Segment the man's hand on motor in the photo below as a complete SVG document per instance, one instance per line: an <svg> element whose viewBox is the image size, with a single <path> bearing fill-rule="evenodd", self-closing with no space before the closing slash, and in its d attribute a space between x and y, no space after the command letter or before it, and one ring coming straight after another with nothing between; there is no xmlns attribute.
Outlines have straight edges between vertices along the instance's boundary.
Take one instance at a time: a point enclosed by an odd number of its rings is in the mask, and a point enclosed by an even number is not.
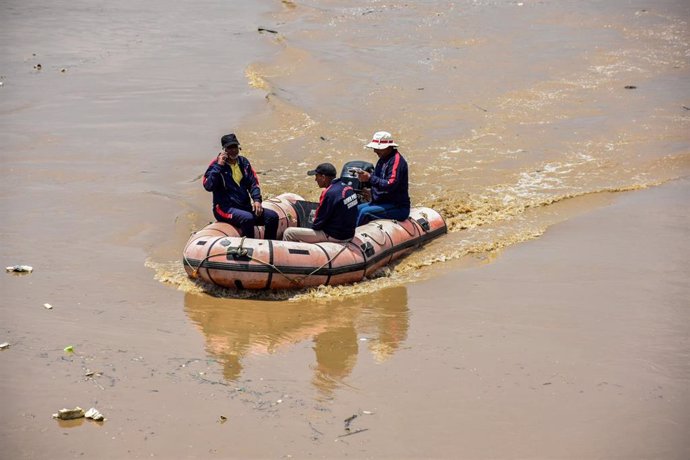
<svg viewBox="0 0 690 460"><path fill-rule="evenodd" d="M371 176L370 173L367 172L363 170L358 170L357 173L358 178L361 183L368 182L369 182Z"/></svg>

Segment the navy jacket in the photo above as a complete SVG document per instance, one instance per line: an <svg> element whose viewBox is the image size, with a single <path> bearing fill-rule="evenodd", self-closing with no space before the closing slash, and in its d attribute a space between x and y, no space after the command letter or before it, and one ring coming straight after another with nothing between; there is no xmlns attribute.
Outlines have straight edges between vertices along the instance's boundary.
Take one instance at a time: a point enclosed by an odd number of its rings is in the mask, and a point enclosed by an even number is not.
<svg viewBox="0 0 690 460"><path fill-rule="evenodd" d="M262 201L261 193L258 178L249 161L246 157L238 156L238 163L243 176L238 186L233 179L229 163L222 166L218 164L217 158L211 162L204 175L203 181L203 185L206 190L213 193L213 204L214 210L218 205L223 210L230 208L238 208L247 211L252 211L252 201Z"/></svg>
<svg viewBox="0 0 690 460"><path fill-rule="evenodd" d="M343 240L349 239L354 236L358 212L357 207L358 204L357 197L352 187L346 185L339 179L334 179L329 186L323 190L320 199L319 205L316 210L315 217L312 226L313 230L322 230L328 235L336 239Z"/></svg>
<svg viewBox="0 0 690 460"><path fill-rule="evenodd" d="M390 203L402 208L410 208L410 203L408 179L408 166L406 161L398 151L394 150L393 154L385 159L379 159L376 164L375 169L370 179L372 197L371 204L379 204Z"/></svg>

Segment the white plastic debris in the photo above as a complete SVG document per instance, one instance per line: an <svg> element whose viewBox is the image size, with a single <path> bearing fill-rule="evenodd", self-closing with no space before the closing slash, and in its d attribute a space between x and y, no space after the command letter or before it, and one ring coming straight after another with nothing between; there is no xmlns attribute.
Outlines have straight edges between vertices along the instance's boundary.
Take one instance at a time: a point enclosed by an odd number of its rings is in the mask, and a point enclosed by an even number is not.
<svg viewBox="0 0 690 460"><path fill-rule="evenodd" d="M81 418L85 416L84 410L78 406L73 409L69 409L63 408L57 414L53 414L53 418L64 420L69 420Z"/></svg>
<svg viewBox="0 0 690 460"><path fill-rule="evenodd" d="M105 420L104 416L95 408L92 407L86 412L84 416L87 418L97 421L101 421Z"/></svg>
<svg viewBox="0 0 690 460"><path fill-rule="evenodd" d="M0 344L0 350L2 350L6 349L10 347L10 344L7 342L5 342Z"/></svg>
<svg viewBox="0 0 690 460"><path fill-rule="evenodd" d="M6 267L6 272L25 273L30 273L33 271L33 267L32 267L28 265L13 265L15 266L10 266Z"/></svg>
<svg viewBox="0 0 690 460"><path fill-rule="evenodd" d="M44 303L43 305L46 309L50 309L49 310L53 308L53 306L52 305L48 303Z"/></svg>

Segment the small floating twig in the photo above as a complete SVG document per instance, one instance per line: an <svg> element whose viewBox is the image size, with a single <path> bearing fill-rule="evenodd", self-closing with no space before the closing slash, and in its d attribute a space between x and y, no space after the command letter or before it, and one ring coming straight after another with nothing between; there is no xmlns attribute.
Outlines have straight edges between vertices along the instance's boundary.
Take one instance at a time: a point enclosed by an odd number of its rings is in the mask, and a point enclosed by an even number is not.
<svg viewBox="0 0 690 460"><path fill-rule="evenodd" d="M360 433L369 430L368 428L364 428L362 429L361 429L338 436L338 438L346 437L352 435Z"/></svg>

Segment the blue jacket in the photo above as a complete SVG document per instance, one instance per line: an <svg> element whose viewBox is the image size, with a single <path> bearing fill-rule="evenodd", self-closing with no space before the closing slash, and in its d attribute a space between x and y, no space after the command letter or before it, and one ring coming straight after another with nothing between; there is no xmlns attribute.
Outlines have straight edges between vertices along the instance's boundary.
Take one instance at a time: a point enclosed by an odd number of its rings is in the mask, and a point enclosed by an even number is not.
<svg viewBox="0 0 690 460"><path fill-rule="evenodd" d="M322 191L319 204L317 208L312 226L313 230L321 230L335 239L344 240L352 238L355 233L356 222L358 213L357 204L358 204L357 197L352 187L346 185L339 179L334 179L329 186Z"/></svg>
<svg viewBox="0 0 690 460"><path fill-rule="evenodd" d="M261 192L258 178L249 161L246 157L238 156L238 163L243 176L238 186L233 179L229 163L222 166L218 164L217 158L212 161L205 172L203 179L203 185L206 190L213 193L213 205L214 209L218 206L223 210L230 208L237 208L252 212L252 201L262 202Z"/></svg>
<svg viewBox="0 0 690 460"><path fill-rule="evenodd" d="M370 178L372 197L371 204L379 204L390 203L402 208L410 208L410 203L408 177L408 166L406 161L398 151L394 150L393 154L385 159L379 159L376 164L375 169Z"/></svg>

